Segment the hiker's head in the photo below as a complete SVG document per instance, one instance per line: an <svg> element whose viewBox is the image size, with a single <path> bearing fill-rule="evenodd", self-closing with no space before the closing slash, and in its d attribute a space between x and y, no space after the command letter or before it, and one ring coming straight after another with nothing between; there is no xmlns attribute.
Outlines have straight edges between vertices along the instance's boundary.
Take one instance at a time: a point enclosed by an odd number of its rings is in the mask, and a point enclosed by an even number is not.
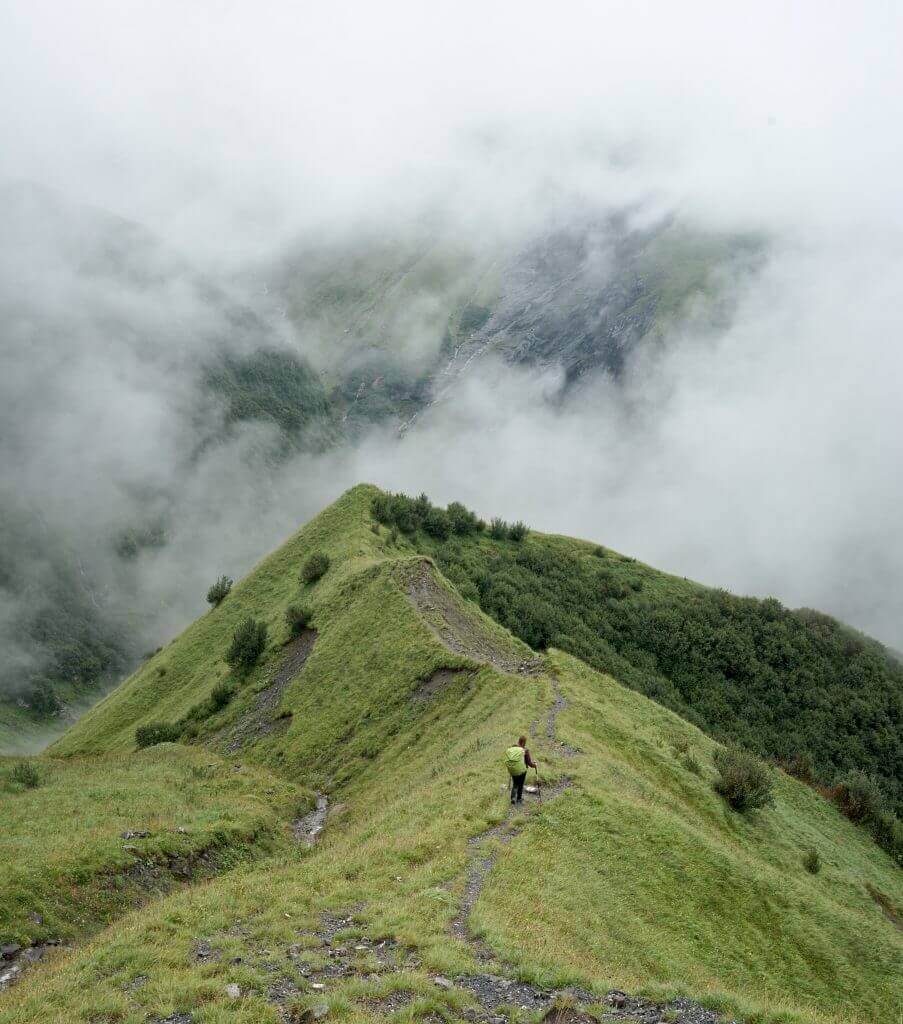
<svg viewBox="0 0 903 1024"><path fill-rule="evenodd" d="M518 741L518 745L525 748L527 740L526 736L521 736Z"/></svg>

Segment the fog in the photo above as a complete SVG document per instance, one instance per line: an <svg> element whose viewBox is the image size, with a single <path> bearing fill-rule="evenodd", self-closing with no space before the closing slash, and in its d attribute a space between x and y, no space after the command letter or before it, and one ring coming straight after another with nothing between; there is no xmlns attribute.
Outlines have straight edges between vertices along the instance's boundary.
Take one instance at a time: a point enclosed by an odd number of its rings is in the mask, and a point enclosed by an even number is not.
<svg viewBox="0 0 903 1024"><path fill-rule="evenodd" d="M903 557L900 405L903 364L903 210L898 191L903 172L903 77L897 64L902 15L890 5L759 4L742 11L724 4L415 4L83 3L67 6L37 1L0 5L0 168L5 227L0 249L0 503L5 551L0 559L0 687L11 693L46 654L21 634L22 615L42 603L62 561L83 577L86 603L137 652L167 639L202 609L206 585L223 571L238 576L321 506L360 479L470 504L484 514L526 519L535 528L588 537L704 583L826 610L897 647L903 647ZM265 284L288 253L438 234L460 254L461 283L472 263L539 238L547 223L582 223L624 209L637 227L671 215L701 231L753 233L765 241L759 270L721 282L732 298L730 325L713 332L704 309L675 327L660 347L633 353L620 380L596 373L559 402L560 371L477 358L403 436L389 424L327 449L273 462L274 430L260 423L224 430L225 409L197 390L206 364L217 353L263 347L300 353L322 370L346 359L310 322L288 320ZM424 291L395 323L397 357L418 368L435 356L445 293ZM116 538L167 517L167 542L123 566L113 555Z"/></svg>

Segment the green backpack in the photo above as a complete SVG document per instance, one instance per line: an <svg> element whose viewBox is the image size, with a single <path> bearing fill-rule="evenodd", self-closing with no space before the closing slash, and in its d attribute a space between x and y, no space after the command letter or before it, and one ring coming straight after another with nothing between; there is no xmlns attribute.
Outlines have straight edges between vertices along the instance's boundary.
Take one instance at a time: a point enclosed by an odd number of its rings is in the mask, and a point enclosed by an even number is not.
<svg viewBox="0 0 903 1024"><path fill-rule="evenodd" d="M513 777L526 773L525 751L521 746L516 745L508 748L505 757L505 763L509 773Z"/></svg>

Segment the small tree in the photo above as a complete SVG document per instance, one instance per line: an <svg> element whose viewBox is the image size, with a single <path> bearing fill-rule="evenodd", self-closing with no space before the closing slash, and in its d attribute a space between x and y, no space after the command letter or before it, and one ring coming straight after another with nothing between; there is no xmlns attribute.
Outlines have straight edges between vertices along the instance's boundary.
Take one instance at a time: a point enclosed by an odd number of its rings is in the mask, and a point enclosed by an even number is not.
<svg viewBox="0 0 903 1024"><path fill-rule="evenodd" d="M304 564L302 569L301 576L303 582L307 584L314 583L324 576L331 564L328 556L322 552L316 552L311 555Z"/></svg>
<svg viewBox="0 0 903 1024"><path fill-rule="evenodd" d="M28 762L21 762L12 769L11 776L12 781L17 783L28 789L36 788L40 783L40 775L36 767L32 764Z"/></svg>
<svg viewBox="0 0 903 1024"><path fill-rule="evenodd" d="M475 514L469 510L460 502L451 502L447 508L447 513L451 529L455 533L461 535L467 535L476 531L477 518Z"/></svg>
<svg viewBox="0 0 903 1024"><path fill-rule="evenodd" d="M258 622L249 616L239 626L234 632L232 642L225 658L227 664L240 669L249 669L254 665L265 648L268 630L266 624Z"/></svg>
<svg viewBox="0 0 903 1024"><path fill-rule="evenodd" d="M219 606L232 589L233 584L233 580L223 574L208 590L206 600L211 606L215 607Z"/></svg>
<svg viewBox="0 0 903 1024"><path fill-rule="evenodd" d="M509 526L508 535L511 540L516 542L520 542L525 539L529 531L525 523L519 521Z"/></svg>
<svg viewBox="0 0 903 1024"><path fill-rule="evenodd" d="M285 615L290 634L293 638L299 636L307 626L311 617L311 611L306 607L298 605L293 605L286 609Z"/></svg>
<svg viewBox="0 0 903 1024"><path fill-rule="evenodd" d="M713 784L716 791L721 794L731 807L740 812L765 807L773 802L773 780L767 766L752 754L736 746L717 749L714 755L714 763L720 775Z"/></svg>
<svg viewBox="0 0 903 1024"><path fill-rule="evenodd" d="M135 738L137 746L142 749L157 744L177 741L181 735L181 729L177 724L166 722L158 722L138 727L135 732Z"/></svg>
<svg viewBox="0 0 903 1024"><path fill-rule="evenodd" d="M443 541L449 537L451 530L451 526L448 514L440 508L430 508L423 518L423 529L430 536Z"/></svg>
<svg viewBox="0 0 903 1024"><path fill-rule="evenodd" d="M505 539L508 535L508 526L506 522L499 517L495 517L491 521L489 529L490 536L494 539L498 540Z"/></svg>

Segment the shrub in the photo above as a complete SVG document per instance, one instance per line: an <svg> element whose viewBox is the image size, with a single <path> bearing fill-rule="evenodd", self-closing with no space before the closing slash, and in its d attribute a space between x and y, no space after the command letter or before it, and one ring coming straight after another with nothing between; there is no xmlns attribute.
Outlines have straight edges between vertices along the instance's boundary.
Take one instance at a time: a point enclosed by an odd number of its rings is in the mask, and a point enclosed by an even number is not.
<svg viewBox="0 0 903 1024"><path fill-rule="evenodd" d="M268 632L266 624L258 622L249 616L239 626L234 633L232 642L225 658L226 662L234 667L247 669L254 665L263 651L265 646Z"/></svg>
<svg viewBox="0 0 903 1024"><path fill-rule="evenodd" d="M815 779L815 768L814 761L811 754L807 751L796 753L793 757L786 765L786 771L792 776L804 782L811 784Z"/></svg>
<svg viewBox="0 0 903 1024"><path fill-rule="evenodd" d="M380 534L380 529L379 524L375 522L375 523L371 524L371 532L377 536L381 535Z"/></svg>
<svg viewBox="0 0 903 1024"><path fill-rule="evenodd" d="M731 807L740 812L765 807L773 802L773 781L767 766L752 754L739 747L733 746L717 749L714 755L714 763L720 777L713 782L715 790L722 795Z"/></svg>
<svg viewBox="0 0 903 1024"><path fill-rule="evenodd" d="M803 857L803 865L808 872L814 875L818 873L821 867L820 857L816 848L810 848Z"/></svg>
<svg viewBox="0 0 903 1024"><path fill-rule="evenodd" d="M506 522L500 518L496 517L491 520L489 528L489 533L492 538L497 540L506 539L508 535L508 526Z"/></svg>
<svg viewBox="0 0 903 1024"><path fill-rule="evenodd" d="M606 553L604 547L598 546L593 550L593 555L598 558L606 558Z"/></svg>
<svg viewBox="0 0 903 1024"><path fill-rule="evenodd" d="M12 769L11 776L12 781L21 785L25 788L32 789L37 787L41 783L40 775L36 767L32 764L28 762L21 762Z"/></svg>
<svg viewBox="0 0 903 1024"><path fill-rule="evenodd" d="M451 502L447 508L447 514L451 529L455 533L461 535L468 535L476 531L478 521L476 515L459 502Z"/></svg>
<svg viewBox="0 0 903 1024"><path fill-rule="evenodd" d="M527 535L529 531L525 523L518 521L510 526L508 530L508 535L511 540L515 542L521 542Z"/></svg>
<svg viewBox="0 0 903 1024"><path fill-rule="evenodd" d="M304 564L301 574L302 581L307 584L314 583L324 576L331 564L329 557L324 552L316 552L311 555Z"/></svg>
<svg viewBox="0 0 903 1024"><path fill-rule="evenodd" d="M292 605L286 611L285 616L290 635L293 637L299 636L307 626L310 620L312 612L307 607L298 605Z"/></svg>
<svg viewBox="0 0 903 1024"><path fill-rule="evenodd" d="M446 540L449 536L451 532L451 526L448 514L442 510L437 508L431 508L425 515L422 521L424 531L430 536L439 540Z"/></svg>
<svg viewBox="0 0 903 1024"><path fill-rule="evenodd" d="M875 822L884 810L884 800L882 792L874 777L857 768L846 773L837 780L834 792L834 798L841 810L851 821L868 823Z"/></svg>
<svg viewBox="0 0 903 1024"><path fill-rule="evenodd" d="M135 738L138 748L144 748L166 742L175 742L180 738L181 730L177 724L165 722L158 722L138 727L135 732Z"/></svg>
<svg viewBox="0 0 903 1024"><path fill-rule="evenodd" d="M698 776L702 775L702 769L700 763L693 754L688 753L683 756L680 762L684 769Z"/></svg>
<svg viewBox="0 0 903 1024"><path fill-rule="evenodd" d="M206 600L211 606L215 607L219 606L232 589L233 584L233 580L223 574L208 590Z"/></svg>
<svg viewBox="0 0 903 1024"><path fill-rule="evenodd" d="M399 539L399 531L397 526L393 525L390 532L390 540L393 545L397 544Z"/></svg>
<svg viewBox="0 0 903 1024"><path fill-rule="evenodd" d="M224 708L231 700L234 692L232 688L223 683L219 683L212 690L209 700L211 714Z"/></svg>

